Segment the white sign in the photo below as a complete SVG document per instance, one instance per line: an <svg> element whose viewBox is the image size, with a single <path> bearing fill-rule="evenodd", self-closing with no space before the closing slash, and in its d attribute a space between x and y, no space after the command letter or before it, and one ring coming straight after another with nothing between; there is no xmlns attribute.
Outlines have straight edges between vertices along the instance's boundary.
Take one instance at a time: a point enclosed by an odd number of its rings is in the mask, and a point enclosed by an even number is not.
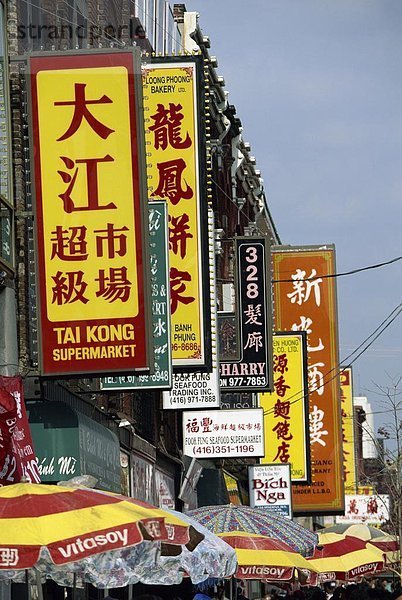
<svg viewBox="0 0 402 600"><path fill-rule="evenodd" d="M157 469L155 471L155 476L156 496L158 501L157 504L160 508L165 509L175 509L175 496L174 479Z"/></svg>
<svg viewBox="0 0 402 600"><path fill-rule="evenodd" d="M193 372L181 374L177 374L173 375L172 389L163 393L163 409L210 408L220 408L220 402L219 368L218 366L216 346L217 342L216 323L217 323L216 298L216 278L214 235L214 218L213 211L209 208L208 213L209 247L209 272L211 291L210 297L211 313L211 338L213 351L212 354L212 373L206 373Z"/></svg>
<svg viewBox="0 0 402 600"><path fill-rule="evenodd" d="M352 523L363 522L368 525L375 525L383 523L389 520L390 499L388 495L345 495L345 515L336 517L336 523Z"/></svg>
<svg viewBox="0 0 402 600"><path fill-rule="evenodd" d="M263 507L269 511L291 519L292 515L291 486L291 479L290 464L269 464L265 465L255 465L249 467L249 495L251 507Z"/></svg>
<svg viewBox="0 0 402 600"><path fill-rule="evenodd" d="M172 390L163 393L163 409L205 408L219 408L220 404L219 387L219 373L217 368L211 373L192 373L174 374L173 381Z"/></svg>
<svg viewBox="0 0 402 600"><path fill-rule="evenodd" d="M184 454L191 457L199 458L259 457L264 456L263 409L229 410L214 410L209 412L189 411L183 413L183 428Z"/></svg>

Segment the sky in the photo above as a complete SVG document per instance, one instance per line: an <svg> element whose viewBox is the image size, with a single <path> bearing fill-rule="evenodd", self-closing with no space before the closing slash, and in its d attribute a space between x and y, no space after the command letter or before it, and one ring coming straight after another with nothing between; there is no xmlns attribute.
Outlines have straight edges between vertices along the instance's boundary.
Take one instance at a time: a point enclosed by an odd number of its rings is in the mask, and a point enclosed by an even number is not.
<svg viewBox="0 0 402 600"><path fill-rule="evenodd" d="M211 41L210 53L218 58L218 74L224 76L230 104L234 104L243 125L243 136L250 144L263 178L269 209L283 244L302 245L335 243L337 272L341 273L384 262L402 255L402 2L398 0L186 0L186 8L200 13L199 26ZM402 260L387 266L337 278L340 349L341 362L370 335L402 301ZM376 426L387 422L378 388L390 386L392 381L402 376L402 313L353 365L354 395L366 395L376 411Z"/></svg>

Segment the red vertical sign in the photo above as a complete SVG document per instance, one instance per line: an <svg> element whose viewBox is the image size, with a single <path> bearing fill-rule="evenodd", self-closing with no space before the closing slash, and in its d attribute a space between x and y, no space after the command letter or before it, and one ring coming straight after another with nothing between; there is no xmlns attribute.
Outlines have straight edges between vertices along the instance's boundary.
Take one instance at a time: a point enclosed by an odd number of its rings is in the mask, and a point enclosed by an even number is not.
<svg viewBox="0 0 402 600"><path fill-rule="evenodd" d="M0 486L10 485L21 481L23 476L30 483L40 483L40 477L36 458L33 447L29 424L24 403L22 381L20 377L0 377Z"/></svg>

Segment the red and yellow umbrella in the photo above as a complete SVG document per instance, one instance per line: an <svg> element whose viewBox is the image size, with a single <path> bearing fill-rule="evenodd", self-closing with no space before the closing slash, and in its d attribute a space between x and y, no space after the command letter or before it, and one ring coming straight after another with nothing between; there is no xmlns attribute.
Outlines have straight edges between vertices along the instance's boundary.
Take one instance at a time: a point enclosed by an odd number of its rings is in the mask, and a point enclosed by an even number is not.
<svg viewBox="0 0 402 600"><path fill-rule="evenodd" d="M296 569L302 570L306 570L310 573L315 571L315 567L309 563L306 559L284 542L258 534L254 534L243 531L232 531L219 533L217 535L236 550L238 566L236 577L240 579L259 579L271 581L289 581L294 579Z"/></svg>
<svg viewBox="0 0 402 600"><path fill-rule="evenodd" d="M39 484L20 483L0 488L0 570L27 569L35 566L44 547L55 565L60 565L81 560L93 555L134 546L146 540L160 541L170 544L194 546L204 537L187 523L174 515L145 503L121 496L90 489L63 487Z"/></svg>
<svg viewBox="0 0 402 600"><path fill-rule="evenodd" d="M386 565L389 566L399 563L399 544L396 536L391 535L375 527L370 526L364 523L354 523L352 524L337 524L324 529L319 533L336 533L346 537L354 537L369 543L374 546L385 554Z"/></svg>
<svg viewBox="0 0 402 600"><path fill-rule="evenodd" d="M319 533L319 541L312 557L308 561L319 573L319 581L342 580L349 581L361 576L373 575L383 570L384 566L384 556L382 551L360 539L335 533Z"/></svg>

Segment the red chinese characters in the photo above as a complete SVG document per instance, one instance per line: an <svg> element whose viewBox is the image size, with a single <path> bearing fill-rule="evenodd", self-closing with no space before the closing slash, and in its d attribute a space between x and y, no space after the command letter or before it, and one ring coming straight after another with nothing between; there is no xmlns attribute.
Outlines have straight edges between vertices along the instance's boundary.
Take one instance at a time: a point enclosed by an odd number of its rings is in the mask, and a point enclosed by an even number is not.
<svg viewBox="0 0 402 600"><path fill-rule="evenodd" d="M182 122L184 118L182 104L170 102L167 106L158 102L157 110L151 117L153 124L148 128L153 134L153 145L155 149L165 151L170 149L181 150L189 148L193 143L188 132L182 132ZM185 182L186 161L180 156L173 159L157 163L158 177L158 183L156 189L151 193L152 197L159 199L166 199L173 207L184 201L193 198L194 192L190 185ZM169 249L176 256L183 260L187 255L187 240L192 238L190 216L184 212L178 215L169 215ZM191 281L191 273L187 270L180 270L172 265L170 272L171 314L175 313L179 305L194 302L195 298L185 292L187 287L186 283Z"/></svg>
<svg viewBox="0 0 402 600"><path fill-rule="evenodd" d="M60 156L60 160L64 163L64 170L57 171L66 188L59 195L65 213L96 211L116 209L116 204L112 201L103 200L100 185L100 171L103 164L115 161L112 155L108 154L101 157ZM88 228L85 224L66 228L58 224L52 232L52 247L51 260L57 258L64 262L87 261L92 255L107 258L109 263L117 256L124 257L127 252L127 234L129 230L126 226L119 228L112 223L107 223L105 229L95 229L90 233L95 242L91 249L88 244ZM74 99L54 102L54 106L73 106L73 115L71 121L63 135L56 139L58 143L76 135L80 128L85 126L89 129L88 135L94 134L105 140L116 131L103 123L92 114L89 106L103 104L108 105L113 103L112 99L105 95L98 99L86 99L87 84L77 82L74 86ZM52 276L53 284L52 303L59 305L74 303L86 304L90 301L86 292L88 285L84 270L68 271L58 271ZM96 297L111 303L118 301L125 302L129 301L132 282L127 277L127 267L121 263L107 269L100 269L95 280L99 284L95 292ZM84 178L87 186L83 204L83 195L79 192L75 193L75 188L80 176Z"/></svg>
<svg viewBox="0 0 402 600"><path fill-rule="evenodd" d="M278 461L284 463L288 463L290 458L290 442L293 438L291 431L290 411L291 405L289 400L281 400L287 395L290 388L286 383L285 375L288 369L288 360L286 354L274 354L273 359L274 385L275 393L278 397L274 407L274 418L276 422L271 431L275 434L274 438L278 441L276 456L273 458L273 462Z"/></svg>

